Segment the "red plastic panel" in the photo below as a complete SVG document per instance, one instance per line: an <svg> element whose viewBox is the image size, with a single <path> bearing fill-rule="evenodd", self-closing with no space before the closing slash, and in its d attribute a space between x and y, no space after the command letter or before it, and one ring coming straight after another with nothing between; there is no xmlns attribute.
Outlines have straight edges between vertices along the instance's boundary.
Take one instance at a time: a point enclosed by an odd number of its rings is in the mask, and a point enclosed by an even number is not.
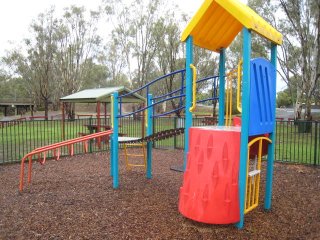
<svg viewBox="0 0 320 240"><path fill-rule="evenodd" d="M238 182L240 149L240 127L196 127L190 129L190 138L187 167L184 174L183 185L180 189L179 206L180 213L186 217L196 221L213 224L225 224L238 222L240 217L239 212Z"/></svg>

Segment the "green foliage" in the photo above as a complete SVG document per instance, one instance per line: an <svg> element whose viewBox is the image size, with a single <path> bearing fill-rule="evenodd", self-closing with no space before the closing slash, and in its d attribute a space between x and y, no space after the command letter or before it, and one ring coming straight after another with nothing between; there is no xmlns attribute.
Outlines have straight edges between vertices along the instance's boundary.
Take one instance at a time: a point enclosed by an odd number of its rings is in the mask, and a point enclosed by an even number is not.
<svg viewBox="0 0 320 240"><path fill-rule="evenodd" d="M277 103L277 107L287 107L292 106L293 102L289 92L288 89L285 90L277 93L277 97L276 101Z"/></svg>
<svg viewBox="0 0 320 240"><path fill-rule="evenodd" d="M87 86L96 86L106 84L105 79L107 75L107 69L95 63L99 56L99 47L101 43L101 39L97 34L96 24L99 19L99 12L90 12L90 16L86 16L86 10L81 7L72 6L65 9L62 16L57 16L54 7L41 14L30 24L30 36L23 41L25 51L17 49L11 52L3 59L9 69L9 74L20 78L24 87L37 105L45 108L45 115L48 115L48 107L51 102L57 107L60 98L66 95L74 93ZM68 113L69 117L73 115L71 107Z"/></svg>

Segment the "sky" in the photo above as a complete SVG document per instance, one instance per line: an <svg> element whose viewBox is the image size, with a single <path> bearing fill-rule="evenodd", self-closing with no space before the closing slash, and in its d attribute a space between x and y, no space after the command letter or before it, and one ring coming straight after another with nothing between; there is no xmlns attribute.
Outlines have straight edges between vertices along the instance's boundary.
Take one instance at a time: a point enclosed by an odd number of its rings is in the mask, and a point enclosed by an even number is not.
<svg viewBox="0 0 320 240"><path fill-rule="evenodd" d="M84 6L88 9L95 10L100 4L102 0L2 0L0 7L0 27L1 31L0 38L0 56L4 56L5 50L10 49L17 43L18 43L25 38L28 37L29 32L28 32L30 23L37 17L39 13L41 13L50 8L50 6L55 5L58 12L62 12L63 9L73 4L79 6ZM175 3L185 12L193 15L200 6L204 0L175 0ZM248 0L239 0L245 2Z"/></svg>
<svg viewBox="0 0 320 240"><path fill-rule="evenodd" d="M71 5L84 6L88 9L95 10L101 4L102 0L5 0L1 1L0 16L0 27L1 31L0 38L0 57L5 55L6 51L12 49L24 39L29 36L29 26L33 19L37 18L38 14L43 12L48 9L54 4L58 13L63 11L63 9ZM203 0L175 0L175 2L183 11L191 16L193 16L203 2ZM278 81L277 87L277 91L284 89L284 84ZM242 2L247 4L247 0L240 0Z"/></svg>

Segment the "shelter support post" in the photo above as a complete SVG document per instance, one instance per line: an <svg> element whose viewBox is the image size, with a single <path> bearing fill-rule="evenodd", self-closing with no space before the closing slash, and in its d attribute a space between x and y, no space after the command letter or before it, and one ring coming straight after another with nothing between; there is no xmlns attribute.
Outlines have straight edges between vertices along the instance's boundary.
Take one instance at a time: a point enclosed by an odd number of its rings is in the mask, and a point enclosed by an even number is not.
<svg viewBox="0 0 320 240"><path fill-rule="evenodd" d="M63 102L61 102L61 106L62 118L61 124L62 134L62 139L65 140L65 103Z"/></svg>
<svg viewBox="0 0 320 240"><path fill-rule="evenodd" d="M107 125L107 104L108 103L104 102L104 125Z"/></svg>
<svg viewBox="0 0 320 240"><path fill-rule="evenodd" d="M223 47L220 51L219 68L219 105L218 124L219 126L223 126L224 124L224 119L225 101L225 60L226 62L225 54L225 50Z"/></svg>
<svg viewBox="0 0 320 240"><path fill-rule="evenodd" d="M269 144L268 151L267 163L266 180L265 200L264 204L264 208L268 211L271 207L272 193L273 169L275 145L276 124L275 124L274 124L274 128L272 133L270 134L270 138L272 142L273 143ZM272 43L271 48L271 62L275 68L274 68L276 72L277 50L277 45ZM276 109L273 109L273 115L274 119L272 119L274 123L276 122L275 121ZM275 75L275 85L276 83L276 73ZM271 101L276 101L276 99L271 99Z"/></svg>
<svg viewBox="0 0 320 240"><path fill-rule="evenodd" d="M236 225L239 229L243 228L244 222L244 217L246 181L247 165L248 149L247 144L248 146L249 122L250 86L250 67L251 45L251 31L246 28L243 28L243 71L242 94L242 116L241 137L240 154L239 177L239 197L240 217L240 221Z"/></svg>
<svg viewBox="0 0 320 240"><path fill-rule="evenodd" d="M187 155L189 148L189 129L192 125L192 113L190 112L190 108L192 104L192 79L193 81L192 74L192 70L189 65L193 63L193 40L192 36L189 36L186 41L186 95L185 100L186 98L185 109L185 124L184 151L184 162L183 167L184 171L185 171L187 164Z"/></svg>

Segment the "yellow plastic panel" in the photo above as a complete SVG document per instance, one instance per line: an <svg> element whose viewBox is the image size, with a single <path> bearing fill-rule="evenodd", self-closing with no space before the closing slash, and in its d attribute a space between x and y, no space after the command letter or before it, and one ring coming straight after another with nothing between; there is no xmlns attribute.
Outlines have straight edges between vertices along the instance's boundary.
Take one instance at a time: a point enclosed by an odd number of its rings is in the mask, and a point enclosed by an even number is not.
<svg viewBox="0 0 320 240"><path fill-rule="evenodd" d="M200 8L191 20L182 34L181 40L185 41L190 34L193 38L194 44L200 47L219 52L220 49L228 47L241 30L244 26L245 27L254 31L273 42L277 44L282 44L282 35L262 18L245 4L243 4L237 0L205 0Z"/></svg>
<svg viewBox="0 0 320 240"><path fill-rule="evenodd" d="M216 0L216 2L238 20L241 24L247 28L252 30L261 35L267 39L279 45L283 44L282 43L282 34L279 32L248 6L242 3L237 0Z"/></svg>

